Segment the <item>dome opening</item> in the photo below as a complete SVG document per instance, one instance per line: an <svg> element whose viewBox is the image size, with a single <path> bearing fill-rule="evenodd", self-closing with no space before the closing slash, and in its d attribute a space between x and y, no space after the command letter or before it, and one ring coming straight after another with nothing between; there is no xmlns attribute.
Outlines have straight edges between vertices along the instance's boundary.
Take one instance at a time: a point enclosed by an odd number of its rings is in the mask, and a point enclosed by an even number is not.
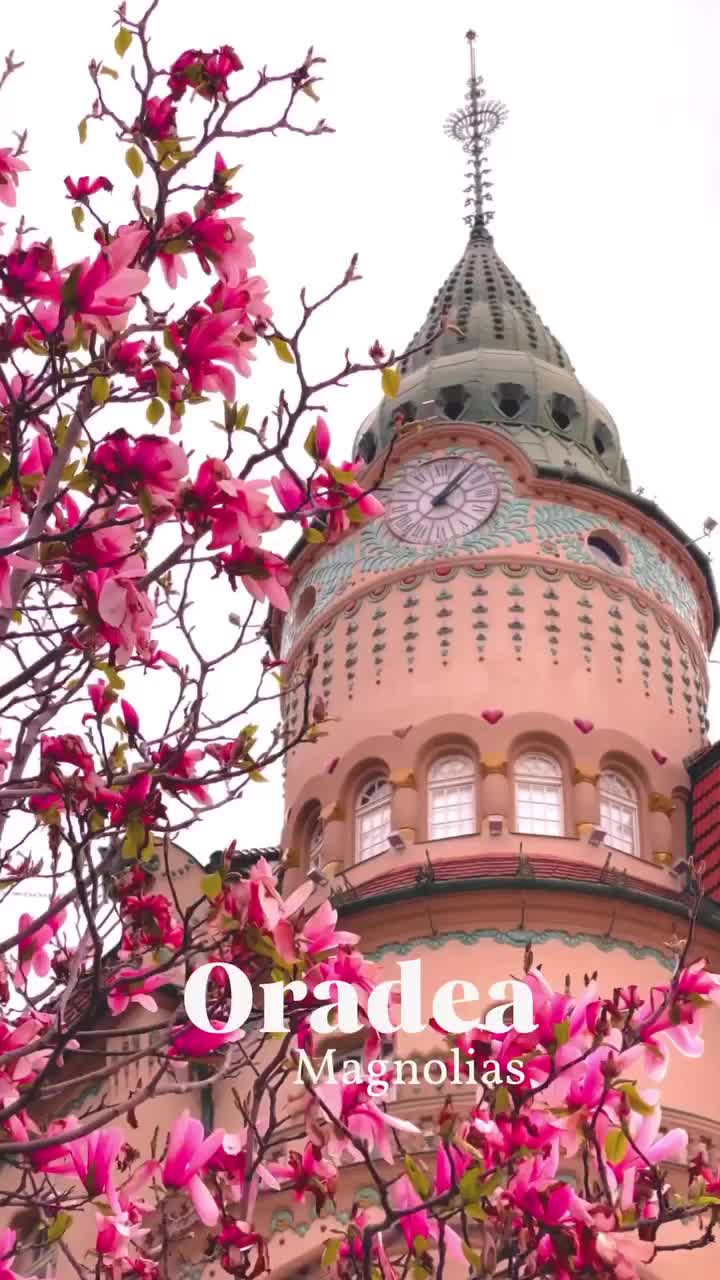
<svg viewBox="0 0 720 1280"><path fill-rule="evenodd" d="M604 530L597 530L588 535L587 540L588 546L618 567L624 565L626 558L625 549L620 541L611 534Z"/></svg>

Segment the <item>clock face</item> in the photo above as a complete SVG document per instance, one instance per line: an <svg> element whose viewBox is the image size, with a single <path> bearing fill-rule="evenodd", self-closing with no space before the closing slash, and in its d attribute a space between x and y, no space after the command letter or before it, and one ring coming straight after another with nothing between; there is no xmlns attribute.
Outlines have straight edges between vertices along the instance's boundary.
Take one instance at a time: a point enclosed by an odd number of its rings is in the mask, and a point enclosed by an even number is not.
<svg viewBox="0 0 720 1280"><path fill-rule="evenodd" d="M488 467L478 455L453 454L416 464L407 470L392 491L388 505L388 522L395 535L405 541L417 544L439 545L463 538L484 523L495 509L499 495L498 487Z"/></svg>

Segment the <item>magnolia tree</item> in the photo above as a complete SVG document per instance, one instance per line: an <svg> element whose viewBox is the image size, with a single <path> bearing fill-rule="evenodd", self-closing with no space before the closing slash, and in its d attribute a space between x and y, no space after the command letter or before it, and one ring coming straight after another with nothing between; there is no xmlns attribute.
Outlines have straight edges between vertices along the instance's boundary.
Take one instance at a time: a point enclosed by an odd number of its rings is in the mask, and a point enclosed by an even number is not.
<svg viewBox="0 0 720 1280"><path fill-rule="evenodd" d="M359 462L332 458L322 394L361 371L378 370L387 395L397 390L395 359L375 341L366 355L312 380L303 355L307 326L355 278L354 261L334 288L316 302L302 294L299 323L284 327L272 313L270 289L255 269L250 233L234 209L239 143L263 132L324 133L327 125L299 123L316 92L318 59L311 53L288 73L250 75L233 47L182 50L168 66L158 66L149 37L156 0L141 14L116 13L113 65L90 64L94 101L78 133L104 129L138 183L121 209L105 174L65 178L79 251L58 257L51 228L30 229L16 211L31 158L24 133L0 150L0 199L8 211L0 245L0 626L4 641L0 680L3 966L0 976L0 1278L10 1280L24 1267L13 1223L32 1210L38 1245L53 1244L59 1272L86 1280L171 1277L191 1217L207 1235L207 1255L234 1277L262 1275L270 1266L267 1198L291 1195L328 1213L343 1194L339 1166L346 1153L365 1166L378 1197L372 1211L347 1203L346 1226L331 1218L322 1264L337 1280L442 1277L459 1264L471 1276L633 1277L638 1247L651 1257L679 1247L663 1228L690 1219L682 1248L709 1243L720 1201L720 1176L700 1156L671 1188L664 1163L684 1160L685 1133L660 1133L659 1092L636 1081L662 1078L670 1051L700 1055L704 1006L720 1002L720 980L690 955L692 920L672 978L643 995L634 986L602 995L593 982L555 994L527 955L536 1029L447 1037L463 1061L523 1062L522 1084L483 1082L462 1115L438 1095L437 1148L427 1154L411 1121L394 1115L369 1071L382 1046L369 1024L364 1052L367 1072L353 1083L304 1080L301 1101L286 1105L299 1054L319 1048L310 1018L318 984L341 980L353 986L365 1025L368 999L379 979L328 901L310 911L310 884L286 898L266 862L237 872L230 808L226 853L191 904L181 903L173 876L172 843L220 805L234 801L290 748L318 735L325 710L310 697L310 670L289 675L268 651L263 604L287 609L292 570L272 536L288 524L312 540L335 540L382 509L363 488ZM263 1035L258 1010L243 1029L228 1031L228 970L214 967L208 993L209 1031L188 1022L181 987L198 965L239 965L253 985L303 978L308 995L288 1004L286 1034ZM287 370L287 386L264 416L250 412L239 389L264 349ZM304 713L293 739L253 725L253 710L294 683L304 691ZM235 1103L234 1131L204 1131L193 1094L219 1083ZM143 1009L148 1037L136 1053L121 1049L124 1015L132 1005ZM198 631L192 603L201 595L203 611L233 620L228 643ZM139 1062L137 1088L119 1100L110 1086L120 1067ZM153 1130L151 1103L178 1094L175 1121ZM227 694L240 664L251 689L246 699ZM29 912L28 885L46 898ZM9 54L2 83L19 70ZM142 715L130 696L143 689Z"/></svg>

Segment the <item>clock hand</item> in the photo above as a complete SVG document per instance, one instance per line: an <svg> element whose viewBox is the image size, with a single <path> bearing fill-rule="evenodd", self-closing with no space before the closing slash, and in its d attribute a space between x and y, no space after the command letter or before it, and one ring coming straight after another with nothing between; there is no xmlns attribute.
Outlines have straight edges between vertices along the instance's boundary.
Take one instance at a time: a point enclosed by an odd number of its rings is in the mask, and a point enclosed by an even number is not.
<svg viewBox="0 0 720 1280"><path fill-rule="evenodd" d="M431 501L431 506L436 507L443 504L447 498L457 487L474 466L476 462L472 461L445 486Z"/></svg>

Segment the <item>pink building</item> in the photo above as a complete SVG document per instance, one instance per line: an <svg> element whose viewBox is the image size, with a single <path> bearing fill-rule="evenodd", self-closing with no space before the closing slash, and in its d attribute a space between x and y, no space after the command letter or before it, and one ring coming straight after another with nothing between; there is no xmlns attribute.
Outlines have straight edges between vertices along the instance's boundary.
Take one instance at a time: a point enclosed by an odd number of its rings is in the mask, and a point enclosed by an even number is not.
<svg viewBox="0 0 720 1280"><path fill-rule="evenodd" d="M295 675L314 667L310 695L327 703L328 735L317 749L299 747L288 759L284 844L291 864L288 887L317 870L366 950L393 966L401 958L422 957L429 993L448 978L469 977L482 987L519 969L528 942L557 986L597 970L603 990L631 980L647 987L672 967L670 941L687 930L685 881L691 760L707 746L708 653L718 625L718 601L705 554L656 505L633 491L618 429L606 407L582 385L568 356L500 256L488 228L483 152L505 110L487 99L474 73L465 107L447 127L467 145L473 210L466 249L436 295L403 361L400 393L374 410L358 431L356 450L367 462L366 482L382 496L387 515L330 546L304 544L295 555L297 575L290 613L274 619L276 644ZM705 1059L676 1063L666 1084L664 1122L688 1128L692 1149L719 1147L720 1105L714 1085L720 1054L720 1025L709 1020ZM329 1225L290 1206L275 1213L272 1257L276 1276L312 1275ZM715 1251L669 1254L646 1270L646 1277L713 1276L719 1264ZM430 1149L438 1091L412 1085L400 1091L393 1109L418 1121ZM720 908L709 899L702 911L694 951L720 966ZM350 1169L337 1207L341 1216L358 1193L374 1200L357 1169ZM399 1047L404 1055L436 1057L437 1038L430 1031ZM295 694L284 707L288 732L299 726L303 699Z"/></svg>

